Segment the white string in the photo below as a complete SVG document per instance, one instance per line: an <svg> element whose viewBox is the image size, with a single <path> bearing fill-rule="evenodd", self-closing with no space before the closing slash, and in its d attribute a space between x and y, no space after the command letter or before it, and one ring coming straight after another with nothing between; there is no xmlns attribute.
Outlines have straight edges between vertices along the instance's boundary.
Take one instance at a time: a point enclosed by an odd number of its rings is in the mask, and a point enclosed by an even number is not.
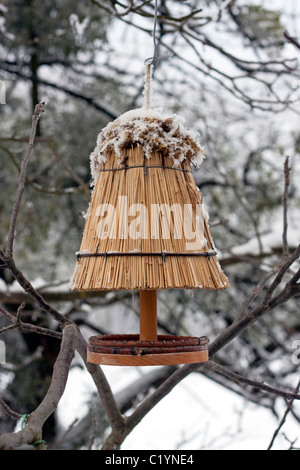
<svg viewBox="0 0 300 470"><path fill-rule="evenodd" d="M144 97L144 108L148 110L150 109L151 97L152 82L153 66L151 63L146 62L145 67L145 78Z"/></svg>

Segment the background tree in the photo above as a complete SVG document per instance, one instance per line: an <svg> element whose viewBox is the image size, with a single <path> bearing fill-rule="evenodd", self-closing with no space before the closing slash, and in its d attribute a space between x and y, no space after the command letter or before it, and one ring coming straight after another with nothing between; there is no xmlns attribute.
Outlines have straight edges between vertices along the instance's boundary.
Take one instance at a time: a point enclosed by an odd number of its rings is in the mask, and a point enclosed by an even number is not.
<svg viewBox="0 0 300 470"><path fill-rule="evenodd" d="M291 361L293 341L299 337L299 274L297 262L299 255L299 194L296 182L299 174L299 107L295 85L299 76L296 46L283 35L285 28L292 28L287 37L293 39L293 25L286 8L276 11L265 4L258 6L254 2L228 1L185 2L173 0L159 2L157 37L157 48L160 61L156 69L154 102L186 117L189 125L201 133L207 159L195 176L198 185L204 194L217 247L222 250L222 264L230 279L231 287L225 294L160 292L160 331L177 334L206 334L211 337L211 355L218 356L205 367L187 366L149 371L125 386L123 392L113 396L100 369L77 360L72 363L92 374L98 394L89 396L90 410L65 433L47 399L48 386L59 402L75 347L84 358L84 336L96 332L118 332L122 317L122 331L137 327L136 300L126 293L80 295L68 291L67 286L74 264L73 254L79 247L83 226L82 213L86 211L90 196L90 172L88 158L101 127L123 112L142 103L144 60L153 54L152 41L154 2L85 1L75 5L69 2L22 0L1 4L0 78L7 84L7 106L1 106L0 183L2 188L0 237L3 250L0 288L2 338L7 344L8 364L2 367L1 393L4 400L3 409L10 415L1 419L1 433L11 432L15 426L10 416L18 417L36 410L29 419L38 435L33 438L27 425L21 435L0 437L1 446L15 446L40 440L41 431L35 427L35 417L46 418L42 437L52 448L118 447L154 404L185 377L200 373L250 401L275 412L279 395L291 400L299 395L278 391L296 387L298 366ZM47 112L37 122L35 148L29 159L26 175L26 186L18 219L14 255L18 271L4 250L22 161L27 144L28 112L41 98L47 102ZM34 287L26 290L24 277L32 280ZM283 223L287 218L288 227L283 238ZM91 445L91 424L95 416L93 437ZM15 276L23 288L16 289ZM121 413L131 414L126 422ZM256 382L270 383L271 389ZM295 406L291 412L299 420ZM42 402L45 406L42 410L36 407ZM113 433L106 439L109 428Z"/></svg>

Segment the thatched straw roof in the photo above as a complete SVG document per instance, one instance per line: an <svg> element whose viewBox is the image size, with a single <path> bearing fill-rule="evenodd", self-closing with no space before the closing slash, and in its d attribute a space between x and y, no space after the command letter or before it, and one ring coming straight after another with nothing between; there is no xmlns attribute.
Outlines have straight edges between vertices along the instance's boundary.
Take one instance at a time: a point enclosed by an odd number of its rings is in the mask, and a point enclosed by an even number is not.
<svg viewBox="0 0 300 470"><path fill-rule="evenodd" d="M182 288L191 289L223 289L228 287L228 280L222 271L211 236L201 194L196 186L190 166L202 163L203 155L197 136L184 128L183 120L176 116L165 118L155 111L137 111L128 113L109 125L99 134L96 148L91 157L91 163L94 186L93 194L87 215L83 238L71 284L73 290L150 289Z"/></svg>

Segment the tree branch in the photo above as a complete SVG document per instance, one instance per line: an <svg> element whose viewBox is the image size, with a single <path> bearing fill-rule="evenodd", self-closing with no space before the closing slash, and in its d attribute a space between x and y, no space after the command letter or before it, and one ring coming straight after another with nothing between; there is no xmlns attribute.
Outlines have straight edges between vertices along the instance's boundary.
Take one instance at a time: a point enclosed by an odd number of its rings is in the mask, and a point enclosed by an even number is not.
<svg viewBox="0 0 300 470"><path fill-rule="evenodd" d="M290 267L300 256L300 244L296 251L288 259L279 270L277 275L267 291L261 303L238 321L229 326L209 347L211 357L213 357L218 351L229 343L247 328L254 323L264 315L282 303L290 299L299 293L297 286L292 286L287 283L285 287L276 298L271 298L275 290L279 285Z"/></svg>
<svg viewBox="0 0 300 470"><path fill-rule="evenodd" d="M288 221L287 222L288 208L288 196L290 181L289 157L287 156L284 163L284 191L282 200L283 202L283 233L282 237L283 245L283 255L288 257L289 253L289 249L287 237Z"/></svg>
<svg viewBox="0 0 300 470"><path fill-rule="evenodd" d="M56 409L65 389L71 363L73 359L79 331L77 327L73 323L69 322L63 327L63 337L60 350L53 369L53 373L48 391L43 400L40 404L32 413L28 415L25 428L16 433L3 434L0 438L0 450L11 450L22 446L28 444L34 445L42 440L42 429L45 422Z"/></svg>
<svg viewBox="0 0 300 470"><path fill-rule="evenodd" d="M13 208L10 225L6 247L6 251L9 256L12 256L13 252L13 246L17 219L21 203L23 193L25 185L25 180L28 161L33 149L36 132L39 119L41 115L44 111L44 107L45 103L41 101L35 108L32 118L32 124L28 146L22 162L20 175L19 182L16 199Z"/></svg>
<svg viewBox="0 0 300 470"><path fill-rule="evenodd" d="M113 394L110 386L100 366L87 362L87 344L80 332L76 348L82 359L96 386L99 395L112 429L112 434L114 437L114 442L113 449L117 445L117 449L123 440L123 439L119 437L124 435L125 425L126 419L123 417ZM118 436L116 439L115 436Z"/></svg>
<svg viewBox="0 0 300 470"><path fill-rule="evenodd" d="M11 409L4 401L1 396L0 398L0 405L5 414L9 416L11 418L15 420L20 420L22 417L22 415L12 410Z"/></svg>
<svg viewBox="0 0 300 470"><path fill-rule="evenodd" d="M285 423L286 421L286 419L292 408L293 404L296 399L298 399L296 394L298 393L300 385L300 381L299 380L297 387L296 387L294 396L290 398L287 408L281 421L273 436L269 446L267 450L271 450L278 435L281 429Z"/></svg>
<svg viewBox="0 0 300 470"><path fill-rule="evenodd" d="M27 323L24 323L21 319L21 312L25 306L23 303L19 308L16 316L8 312L7 310L0 306L0 312L9 319L13 323L10 326L4 327L0 330L0 335L10 329L20 328L21 331L25 331L53 337L60 339L62 338L62 333Z"/></svg>
<svg viewBox="0 0 300 470"><path fill-rule="evenodd" d="M19 284L24 290L28 294L32 297L41 308L48 313L57 321L63 326L68 320L59 312L46 302L42 296L32 285L29 281L24 275L17 267L12 257L7 255L1 248L0 251L0 259L9 270Z"/></svg>
<svg viewBox="0 0 300 470"><path fill-rule="evenodd" d="M258 296L265 286L270 279L278 272L279 268L279 266L275 266L272 270L267 273L256 286L248 297L243 303L236 318L234 322L238 322L241 318L243 318L251 304Z"/></svg>
<svg viewBox="0 0 300 470"><path fill-rule="evenodd" d="M290 34L286 31L285 30L284 35L285 39L293 45L298 49L300 50L300 44L296 38L290 36Z"/></svg>
<svg viewBox="0 0 300 470"><path fill-rule="evenodd" d="M62 92L74 98L85 102L92 106L96 110L101 112L111 119L116 119L117 115L110 110L99 104L91 97L84 95L77 91L72 90L63 86L59 84L53 83L30 75L30 76L17 70L12 69L4 64L2 63L0 66L1 69L7 72L17 76L24 80L27 80Z"/></svg>
<svg viewBox="0 0 300 470"><path fill-rule="evenodd" d="M300 400L300 395L296 392L291 392L283 391L273 387L267 385L263 383L257 382L242 376L222 366L216 362L212 360L205 364L205 367L212 370L239 384L245 384L250 386L258 390L261 390L286 399L289 400Z"/></svg>

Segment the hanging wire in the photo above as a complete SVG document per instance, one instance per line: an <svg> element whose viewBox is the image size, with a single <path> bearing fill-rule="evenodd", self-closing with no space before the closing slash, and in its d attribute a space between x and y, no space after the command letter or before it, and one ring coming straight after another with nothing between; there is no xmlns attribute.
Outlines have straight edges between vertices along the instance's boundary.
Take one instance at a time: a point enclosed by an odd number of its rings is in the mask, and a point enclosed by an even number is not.
<svg viewBox="0 0 300 470"><path fill-rule="evenodd" d="M154 67L156 67L157 64L159 60L157 56L158 47L156 34L157 30L158 14L158 0L155 0L154 13L154 18L153 37L153 56L147 59L146 59L145 63L146 65L150 65Z"/></svg>
<svg viewBox="0 0 300 470"><path fill-rule="evenodd" d="M158 64L159 60L157 56L158 47L156 34L157 30L158 5L158 0L155 0L154 22L153 33L153 44L154 48L153 52L153 56L145 60L145 75L144 98L144 109L150 109L151 95L151 83L153 75L153 71Z"/></svg>

